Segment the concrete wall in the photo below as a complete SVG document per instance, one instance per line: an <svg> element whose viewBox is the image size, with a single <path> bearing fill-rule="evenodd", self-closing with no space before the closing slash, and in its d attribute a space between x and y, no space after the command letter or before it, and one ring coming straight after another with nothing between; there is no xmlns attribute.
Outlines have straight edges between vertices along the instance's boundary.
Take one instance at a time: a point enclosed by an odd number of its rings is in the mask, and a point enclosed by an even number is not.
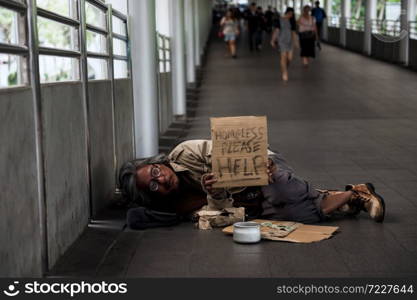
<svg viewBox="0 0 417 300"><path fill-rule="evenodd" d="M159 112L159 129L161 134L165 133L166 131L173 121L173 117L172 96L173 96L171 87L172 77L171 72L158 73L158 90Z"/></svg>
<svg viewBox="0 0 417 300"><path fill-rule="evenodd" d="M0 277L41 276L41 243L39 221L37 183L35 137L32 97L32 91L28 88L0 90L0 192Z"/></svg>
<svg viewBox="0 0 417 300"><path fill-rule="evenodd" d="M412 68L417 70L417 40L413 39L410 39L409 46L410 46L409 53L409 61L410 65Z"/></svg>
<svg viewBox="0 0 417 300"><path fill-rule="evenodd" d="M46 197L47 225L48 247L49 266L52 267L60 256L65 252L86 227L89 217L89 198L87 168L87 150L85 140L86 129L83 114L83 101L82 84L78 83L59 83L42 86L42 109L45 162Z"/></svg>
<svg viewBox="0 0 417 300"><path fill-rule="evenodd" d="M115 111L116 137L116 147L117 169L118 171L123 163L134 158L133 143L133 139L134 135L133 130L133 106L132 83L131 79L117 79L114 81L115 99Z"/></svg>
<svg viewBox="0 0 417 300"><path fill-rule="evenodd" d="M400 52L399 50L400 46L400 42L387 42L381 41L376 38L372 35L372 41L371 56L382 60L396 63L400 61Z"/></svg>
<svg viewBox="0 0 417 300"><path fill-rule="evenodd" d="M92 204L92 216L95 217L104 208L109 204L114 197L115 185L115 165L114 167L115 158L113 136L113 114L112 93L110 81L106 80L92 81L88 82L89 104L89 112L88 112L90 132L91 162Z"/></svg>
<svg viewBox="0 0 417 300"><path fill-rule="evenodd" d="M359 31L347 29L346 32L346 48L353 51L361 53L363 53L364 49L363 44L364 46L364 33L363 31Z"/></svg>
<svg viewBox="0 0 417 300"><path fill-rule="evenodd" d="M334 45L340 45L340 29L335 27L329 27L328 30L328 38L327 42Z"/></svg>

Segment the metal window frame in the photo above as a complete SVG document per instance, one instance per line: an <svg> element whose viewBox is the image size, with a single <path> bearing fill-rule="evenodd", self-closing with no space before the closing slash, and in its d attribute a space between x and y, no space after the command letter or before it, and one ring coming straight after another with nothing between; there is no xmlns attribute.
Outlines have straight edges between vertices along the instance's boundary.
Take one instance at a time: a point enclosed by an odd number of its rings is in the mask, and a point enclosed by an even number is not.
<svg viewBox="0 0 417 300"><path fill-rule="evenodd" d="M126 34L124 35L117 33L116 34L113 30L113 26L111 27L112 43L112 64L114 69L114 61L117 60L122 61L126 61L127 65L127 72L126 77L122 77L125 78L131 78L131 74L132 74L131 70L130 51L130 44L129 33L128 20L127 16L122 13L119 11L112 8L111 9L111 16L109 13L109 19L112 25L113 23L113 17L119 18L124 24ZM120 55L114 54L113 47L113 39L117 39L125 43L126 45L126 55Z"/></svg>
<svg viewBox="0 0 417 300"><path fill-rule="evenodd" d="M170 92L166 87L167 81L162 79L162 74L167 75L168 78L170 78L172 70L172 65L171 61L172 57L171 52L171 38L162 34L158 32L156 33L157 69L157 84L159 112L158 114L159 122L159 131L162 135L166 129L166 121L170 122L172 117L171 113L164 111L168 114L165 116L161 105L164 103L164 97L170 97ZM170 85L170 81L169 79L168 85ZM161 68L161 62L162 64L162 71Z"/></svg>
<svg viewBox="0 0 417 300"><path fill-rule="evenodd" d="M112 75L113 73L111 63L112 52L112 48L110 44L111 28L111 18L109 18L109 10L111 13L111 6L97 0L84 0L84 13L85 27L86 33L89 31L103 35L106 41L105 52L106 53L87 51L87 40L86 42L87 35L85 35L86 59L91 58L102 59L106 61L107 67L106 78L102 79L88 79L89 81L100 80L109 80L113 81ZM93 5L103 13L105 17L105 28L100 27L93 24L87 23L85 12L87 3Z"/></svg>
<svg viewBox="0 0 417 300"><path fill-rule="evenodd" d="M163 72L170 72L172 67L171 60L171 41L170 37L163 35L158 32L157 35L157 46L158 56L157 54L158 59L158 73L160 73L160 65L159 63L162 62L163 64ZM159 50L163 50L162 51L163 54L161 58ZM162 43L158 42L162 40ZM169 45L168 47L165 45Z"/></svg>

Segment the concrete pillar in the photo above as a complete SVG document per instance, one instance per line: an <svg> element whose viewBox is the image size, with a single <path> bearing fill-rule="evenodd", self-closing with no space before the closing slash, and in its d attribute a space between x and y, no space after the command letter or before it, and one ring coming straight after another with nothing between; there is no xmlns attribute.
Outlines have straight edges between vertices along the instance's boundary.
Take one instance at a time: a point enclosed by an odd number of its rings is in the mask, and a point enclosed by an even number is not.
<svg viewBox="0 0 417 300"><path fill-rule="evenodd" d="M324 41L325 40L328 40L328 29L330 20L332 16L332 0L325 0L324 4L323 2L323 7L326 13L327 17L324 21L323 24L323 32L322 32Z"/></svg>
<svg viewBox="0 0 417 300"><path fill-rule="evenodd" d="M341 9L340 28L340 46L341 44L344 48L346 45L346 31L347 19L351 18L350 17L351 12L350 7L351 1L349 0L341 0Z"/></svg>
<svg viewBox="0 0 417 300"><path fill-rule="evenodd" d="M173 100L173 113L177 116L185 116L186 112L186 85L185 62L184 16L184 0L171 0L171 6L172 34L171 38L172 60L172 78Z"/></svg>
<svg viewBox="0 0 417 300"><path fill-rule="evenodd" d="M372 35L372 20L377 18L377 0L366 0L365 3L365 12L364 43L364 53L368 55L371 55Z"/></svg>
<svg viewBox="0 0 417 300"><path fill-rule="evenodd" d="M408 22L412 19L409 7L412 1L410 0L401 0L401 11L400 20L401 32L405 31L408 32L409 30ZM408 33L405 37L400 40L400 62L406 65L408 65L409 57L409 38Z"/></svg>
<svg viewBox="0 0 417 300"><path fill-rule="evenodd" d="M156 35L155 12L155 0L140 1L134 0L129 0L129 12L131 29L131 45L134 50L131 54L132 64L132 73L134 104L135 147L136 151L135 155L139 158L154 155L158 153L158 140L159 136L158 123L158 113L156 61Z"/></svg>
<svg viewBox="0 0 417 300"><path fill-rule="evenodd" d="M201 28L200 20L201 22L200 12L201 0L193 0L194 2L194 18L195 46L195 66L200 68L201 64L201 57L200 53L201 49L200 50Z"/></svg>
<svg viewBox="0 0 417 300"><path fill-rule="evenodd" d="M186 50L187 82L190 85L194 85L196 81L195 66L195 37L194 14L194 0L185 0L184 4L185 8L185 14L186 46Z"/></svg>

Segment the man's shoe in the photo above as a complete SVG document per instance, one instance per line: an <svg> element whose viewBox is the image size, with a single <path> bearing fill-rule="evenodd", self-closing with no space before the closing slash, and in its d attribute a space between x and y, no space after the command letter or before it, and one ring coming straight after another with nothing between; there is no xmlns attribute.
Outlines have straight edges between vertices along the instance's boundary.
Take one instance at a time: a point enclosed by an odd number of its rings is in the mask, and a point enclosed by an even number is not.
<svg viewBox="0 0 417 300"><path fill-rule="evenodd" d="M343 205L337 209L337 212L341 213L344 215L351 216L355 216L359 214L361 210L361 207L360 207L355 203L351 201ZM342 193L344 193L344 191L336 190L322 190L318 189L319 192L327 194L330 196L335 195Z"/></svg>
<svg viewBox="0 0 417 300"><path fill-rule="evenodd" d="M355 206L360 210L361 209L369 213L370 217L377 222L383 222L385 214L385 203L383 198L375 192L375 189L372 183L365 183L367 184L349 185L346 186L346 191L352 191L353 193L352 197L349 203L350 205Z"/></svg>

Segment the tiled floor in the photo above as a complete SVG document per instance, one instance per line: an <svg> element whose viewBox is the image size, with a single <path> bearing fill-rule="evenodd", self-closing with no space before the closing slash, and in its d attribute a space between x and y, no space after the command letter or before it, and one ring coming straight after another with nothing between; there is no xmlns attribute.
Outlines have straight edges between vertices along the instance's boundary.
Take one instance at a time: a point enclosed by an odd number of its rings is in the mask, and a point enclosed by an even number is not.
<svg viewBox="0 0 417 300"><path fill-rule="evenodd" d="M54 275L91 275L91 273L108 276L149 277L300 277L417 276L417 73L327 45L308 69L303 68L298 57L290 67L290 83L284 84L279 80L278 55L266 46L262 53L248 53L245 44L240 45L239 57L236 61L225 56L224 45L217 40L211 46L196 111L185 139L198 138L209 138L209 116L268 115L270 146L282 152L298 174L320 187L329 188L343 188L345 184L371 181L386 200L387 212L384 224L373 223L365 213L356 218L334 220L328 224L340 226L340 232L331 239L312 244L296 244L266 241L255 245L238 245L218 230L198 232L189 222L170 228L161 228L143 231L123 230L111 245L90 240L91 247L97 247L100 259L93 269L83 270L81 261L90 260L88 251L77 253L77 267L69 270L70 251L57 266ZM84 247L80 241L74 245L73 251Z"/></svg>

